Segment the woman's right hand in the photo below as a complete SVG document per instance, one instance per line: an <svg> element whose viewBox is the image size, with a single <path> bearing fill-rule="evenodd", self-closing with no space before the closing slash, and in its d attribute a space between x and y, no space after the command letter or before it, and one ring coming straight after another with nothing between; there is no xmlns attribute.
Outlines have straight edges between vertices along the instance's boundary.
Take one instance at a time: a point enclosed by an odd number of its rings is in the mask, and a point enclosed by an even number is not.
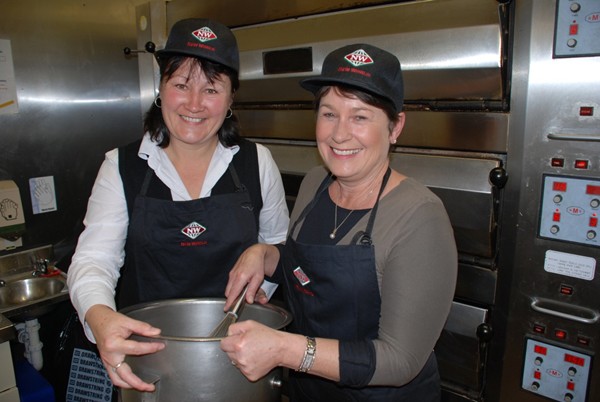
<svg viewBox="0 0 600 402"><path fill-rule="evenodd" d="M267 303L268 299L263 291L259 291L265 275L271 276L275 270L279 259L279 252L276 246L259 243L251 246L242 253L229 273L229 280L225 292L227 299L224 308L227 311L241 293L248 283L248 290L246 294L246 301L253 304L255 300L262 304Z"/></svg>
<svg viewBox="0 0 600 402"><path fill-rule="evenodd" d="M85 318L94 335L101 359L114 385L123 388L133 388L140 391L151 392L155 389L155 385L146 383L139 378L124 361L127 355L143 355L153 353L164 349L165 344L158 342L139 342L127 339L133 334L149 337L159 336L161 330L147 323L133 319L115 311L106 305L94 305L87 312Z"/></svg>

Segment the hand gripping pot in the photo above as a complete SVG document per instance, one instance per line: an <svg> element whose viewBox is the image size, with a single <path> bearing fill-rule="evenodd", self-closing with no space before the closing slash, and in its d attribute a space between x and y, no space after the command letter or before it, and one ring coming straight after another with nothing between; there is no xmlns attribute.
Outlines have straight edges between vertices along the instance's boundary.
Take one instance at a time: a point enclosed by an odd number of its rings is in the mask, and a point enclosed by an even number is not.
<svg viewBox="0 0 600 402"><path fill-rule="evenodd" d="M161 336L154 338L131 336L138 341L156 341L165 343L167 347L156 353L143 356L127 356L126 361L137 375L145 381L156 384L156 391L151 393L127 389L121 389L121 402L135 402L176 401L180 402L197 401L223 402L227 401L246 402L281 402L282 368L277 368L261 379L252 383L232 365L228 357L220 348L220 338L207 338L208 334L224 316L224 299L176 299L140 304L121 310L123 314L135 319L146 322L161 329ZM280 329L291 323L291 316L286 310L270 304L264 305L253 304L245 306L238 320L254 320L275 329Z"/></svg>

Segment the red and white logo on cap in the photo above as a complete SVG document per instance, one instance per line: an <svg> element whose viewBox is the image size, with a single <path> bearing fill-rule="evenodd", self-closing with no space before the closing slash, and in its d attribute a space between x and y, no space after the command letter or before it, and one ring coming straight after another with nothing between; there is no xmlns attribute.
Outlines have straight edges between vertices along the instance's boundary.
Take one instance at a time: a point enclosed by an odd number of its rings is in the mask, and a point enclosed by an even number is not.
<svg viewBox="0 0 600 402"><path fill-rule="evenodd" d="M186 226L181 230L181 233L192 239L196 238L204 232L207 231L205 227L196 222L192 222Z"/></svg>
<svg viewBox="0 0 600 402"><path fill-rule="evenodd" d="M201 42L205 42L217 39L217 35L208 27L198 28L197 30L192 32L192 34L195 38Z"/></svg>
<svg viewBox="0 0 600 402"><path fill-rule="evenodd" d="M359 49L343 57L347 61L356 67L363 65L369 64L373 64L374 60L367 54L367 52L362 49Z"/></svg>

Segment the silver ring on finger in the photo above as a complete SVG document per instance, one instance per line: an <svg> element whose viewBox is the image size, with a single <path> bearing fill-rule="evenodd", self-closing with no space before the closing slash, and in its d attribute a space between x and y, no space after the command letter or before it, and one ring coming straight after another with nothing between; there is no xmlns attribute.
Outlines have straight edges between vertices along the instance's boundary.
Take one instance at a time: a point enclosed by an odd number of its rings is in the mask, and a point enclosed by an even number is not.
<svg viewBox="0 0 600 402"><path fill-rule="evenodd" d="M119 368L121 367L124 362L125 361L122 361L120 362L114 366L111 367L113 372L116 373Z"/></svg>

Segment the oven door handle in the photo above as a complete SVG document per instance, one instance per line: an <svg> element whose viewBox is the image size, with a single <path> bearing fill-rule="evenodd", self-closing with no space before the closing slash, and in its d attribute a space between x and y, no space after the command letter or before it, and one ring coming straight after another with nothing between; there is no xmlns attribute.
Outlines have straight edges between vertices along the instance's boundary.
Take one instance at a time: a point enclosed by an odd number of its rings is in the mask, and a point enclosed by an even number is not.
<svg viewBox="0 0 600 402"><path fill-rule="evenodd" d="M558 317L585 324L593 324L597 322L600 316L600 314L596 311L591 309L559 302L552 300L540 298L532 298L531 307L534 311Z"/></svg>
<svg viewBox="0 0 600 402"><path fill-rule="evenodd" d="M559 133L549 133L547 136L548 139L553 140L577 141L600 142L600 135L593 134L589 135L581 134Z"/></svg>

